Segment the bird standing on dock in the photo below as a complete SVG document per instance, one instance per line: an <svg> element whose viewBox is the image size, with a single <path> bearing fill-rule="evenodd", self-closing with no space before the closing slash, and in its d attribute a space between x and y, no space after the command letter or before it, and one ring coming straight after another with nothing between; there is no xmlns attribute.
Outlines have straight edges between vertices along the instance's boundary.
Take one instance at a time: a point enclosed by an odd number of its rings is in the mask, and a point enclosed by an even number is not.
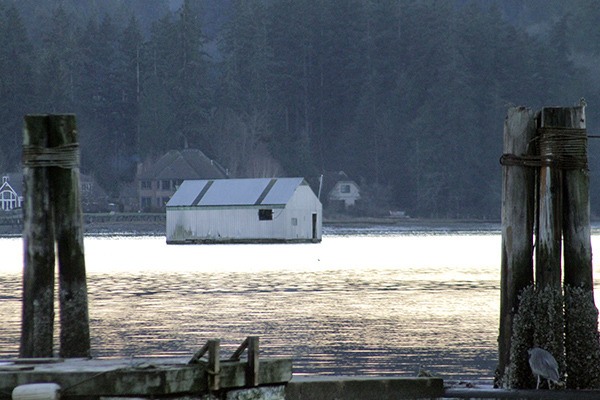
<svg viewBox="0 0 600 400"><path fill-rule="evenodd" d="M548 386L550 389L550 381L560 386L561 384L558 371L558 364L555 358L547 351L537 347L535 347L528 350L529 358L529 364L534 375L537 375L537 384L536 389L539 389L541 378L548 380Z"/></svg>

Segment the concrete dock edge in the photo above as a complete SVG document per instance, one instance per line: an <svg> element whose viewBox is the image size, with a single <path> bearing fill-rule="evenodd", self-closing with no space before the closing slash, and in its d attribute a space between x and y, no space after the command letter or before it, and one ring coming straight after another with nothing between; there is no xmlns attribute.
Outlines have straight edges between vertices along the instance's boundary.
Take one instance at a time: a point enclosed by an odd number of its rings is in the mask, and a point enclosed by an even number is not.
<svg viewBox="0 0 600 400"><path fill-rule="evenodd" d="M391 400L400 399L421 399L440 398L444 396L443 380L439 378L416 378L394 377L336 377L295 377L286 385L286 400L313 400L318 399L371 400L387 399Z"/></svg>

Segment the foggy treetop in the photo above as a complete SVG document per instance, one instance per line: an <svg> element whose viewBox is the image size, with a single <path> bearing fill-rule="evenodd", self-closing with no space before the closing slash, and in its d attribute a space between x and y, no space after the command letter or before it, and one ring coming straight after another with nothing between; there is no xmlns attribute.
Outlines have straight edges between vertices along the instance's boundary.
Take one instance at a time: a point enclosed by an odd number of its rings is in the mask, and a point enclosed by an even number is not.
<svg viewBox="0 0 600 400"><path fill-rule="evenodd" d="M583 96L587 101L588 131L596 133L599 117L600 8L596 0L495 0L196 0L0 0L0 171L19 170L24 113L76 113L82 150L82 172L91 174L114 196L134 179L137 162L151 160L171 149L198 148L230 170L234 177L303 176L311 179L326 171L344 171L361 186L370 214L404 209L412 216L463 218L497 218L500 212L502 132L507 107L521 104L536 110L544 106L571 106ZM589 143L592 200L597 197L598 143Z"/></svg>

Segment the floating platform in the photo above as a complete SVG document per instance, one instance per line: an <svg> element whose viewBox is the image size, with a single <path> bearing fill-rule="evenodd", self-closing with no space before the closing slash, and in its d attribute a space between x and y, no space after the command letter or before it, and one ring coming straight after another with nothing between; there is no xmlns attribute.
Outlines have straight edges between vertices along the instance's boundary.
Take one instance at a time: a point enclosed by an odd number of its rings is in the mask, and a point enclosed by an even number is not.
<svg viewBox="0 0 600 400"><path fill-rule="evenodd" d="M311 243L320 243L322 239L316 239L300 238L294 239L272 238L188 238L180 240L173 239L165 241L169 245L200 244L288 244Z"/></svg>

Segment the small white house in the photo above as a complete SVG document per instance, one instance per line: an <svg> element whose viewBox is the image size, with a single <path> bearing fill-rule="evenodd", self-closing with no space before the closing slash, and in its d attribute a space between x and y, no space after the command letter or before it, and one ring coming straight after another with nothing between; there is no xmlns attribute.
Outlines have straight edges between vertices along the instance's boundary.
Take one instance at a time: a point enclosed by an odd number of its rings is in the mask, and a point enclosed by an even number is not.
<svg viewBox="0 0 600 400"><path fill-rule="evenodd" d="M329 202L342 202L345 208L347 208L355 205L356 201L360 199L360 190L358 186L354 181L348 180L339 180L335 185L329 193Z"/></svg>
<svg viewBox="0 0 600 400"><path fill-rule="evenodd" d="M20 208L22 207L23 197L21 193L22 187L22 176L19 174L7 174L2 177L2 182L0 185L0 210L5 211L9 211L13 209ZM18 179L12 179L12 185L9 181L14 177L18 177Z"/></svg>
<svg viewBox="0 0 600 400"><path fill-rule="evenodd" d="M292 178L221 179L207 180L185 180L166 205L166 238L168 244L197 243L294 242L320 242L322 237L322 205L304 178Z"/></svg>

